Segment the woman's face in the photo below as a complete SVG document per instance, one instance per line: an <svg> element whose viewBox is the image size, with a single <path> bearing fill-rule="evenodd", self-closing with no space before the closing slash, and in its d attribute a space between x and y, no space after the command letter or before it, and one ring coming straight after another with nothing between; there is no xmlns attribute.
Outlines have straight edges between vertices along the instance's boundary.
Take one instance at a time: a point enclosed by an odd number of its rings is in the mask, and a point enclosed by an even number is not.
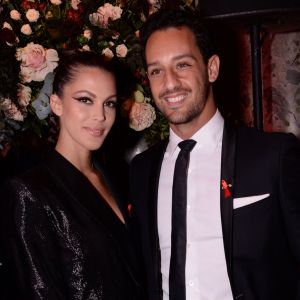
<svg viewBox="0 0 300 300"><path fill-rule="evenodd" d="M51 106L54 113L59 116L60 122L59 145L64 147L73 151L81 150L95 150L100 147L111 128L114 122L116 113L116 105L117 101L115 80L113 75L105 70L94 67L79 66L73 79L69 83L65 85L61 98L56 95L51 95Z"/></svg>

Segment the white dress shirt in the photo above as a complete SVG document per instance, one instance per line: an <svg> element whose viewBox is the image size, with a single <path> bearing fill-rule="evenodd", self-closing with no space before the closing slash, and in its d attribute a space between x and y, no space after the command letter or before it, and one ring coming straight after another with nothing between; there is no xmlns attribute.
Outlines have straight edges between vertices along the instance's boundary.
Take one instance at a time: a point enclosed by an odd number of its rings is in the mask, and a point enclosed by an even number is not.
<svg viewBox="0 0 300 300"><path fill-rule="evenodd" d="M187 201L187 240L186 263L186 300L232 300L233 298L228 277L223 242L221 221L220 196L221 150L224 121L218 110L213 118L192 137L197 143L191 153L188 174ZM177 145L182 140L170 129L170 139L165 153L160 176L158 198L158 227L161 252L161 269L163 281L163 294L164 300L169 299L169 270L171 251L171 227L172 193L173 176L176 159L180 150Z"/></svg>

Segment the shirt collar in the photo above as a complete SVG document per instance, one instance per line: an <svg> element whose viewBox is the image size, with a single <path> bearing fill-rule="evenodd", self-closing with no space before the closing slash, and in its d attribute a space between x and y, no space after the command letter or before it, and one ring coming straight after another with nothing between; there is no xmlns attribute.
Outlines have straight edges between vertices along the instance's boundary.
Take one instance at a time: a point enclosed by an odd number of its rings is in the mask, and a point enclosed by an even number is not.
<svg viewBox="0 0 300 300"><path fill-rule="evenodd" d="M213 117L190 138L197 142L195 149L204 147L215 148L218 146L222 139L223 132L224 120L219 111L217 110ZM172 156L177 148L178 143L182 141L182 139L174 133L174 131L170 128L169 142L166 151L166 156Z"/></svg>

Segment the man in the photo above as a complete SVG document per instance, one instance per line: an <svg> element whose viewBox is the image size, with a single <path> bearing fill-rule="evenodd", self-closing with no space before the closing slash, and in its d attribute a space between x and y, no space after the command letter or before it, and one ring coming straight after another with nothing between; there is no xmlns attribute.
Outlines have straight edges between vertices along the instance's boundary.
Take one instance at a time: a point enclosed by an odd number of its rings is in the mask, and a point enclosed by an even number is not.
<svg viewBox="0 0 300 300"><path fill-rule="evenodd" d="M212 52L208 38L194 13L180 10L153 13L142 32L142 38L145 48L145 57L150 85L156 105L169 121L170 127L169 140L158 144L134 158L131 169L131 189L135 212L139 223L150 299L226 300L230 299L249 300L299 300L300 230L300 143L292 134L276 133L264 133L252 128L241 127L236 128L224 120L216 107L211 84L217 79L219 70L219 57ZM183 283L173 283L174 273L179 267L172 267L172 258L177 250L173 245L175 221L174 199L178 196L172 191L178 184L173 184L173 176L181 140L192 140L197 141L190 153L187 186L186 224L184 258Z"/></svg>

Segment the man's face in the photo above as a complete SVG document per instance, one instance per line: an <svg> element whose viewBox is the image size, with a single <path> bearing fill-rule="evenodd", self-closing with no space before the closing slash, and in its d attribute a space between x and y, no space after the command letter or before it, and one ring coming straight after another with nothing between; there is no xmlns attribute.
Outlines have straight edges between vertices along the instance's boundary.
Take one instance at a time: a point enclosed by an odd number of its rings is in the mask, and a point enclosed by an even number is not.
<svg viewBox="0 0 300 300"><path fill-rule="evenodd" d="M193 122L198 124L202 114L206 106L211 93L210 92L211 87L210 82L214 81L217 76L215 71L213 77L209 69L211 62L209 61L208 65L205 64L201 53L197 46L195 36L187 27L175 28L172 27L154 32L149 38L146 45L146 55L147 69L151 90L156 104L159 109L169 121L170 125L175 127Z"/></svg>

